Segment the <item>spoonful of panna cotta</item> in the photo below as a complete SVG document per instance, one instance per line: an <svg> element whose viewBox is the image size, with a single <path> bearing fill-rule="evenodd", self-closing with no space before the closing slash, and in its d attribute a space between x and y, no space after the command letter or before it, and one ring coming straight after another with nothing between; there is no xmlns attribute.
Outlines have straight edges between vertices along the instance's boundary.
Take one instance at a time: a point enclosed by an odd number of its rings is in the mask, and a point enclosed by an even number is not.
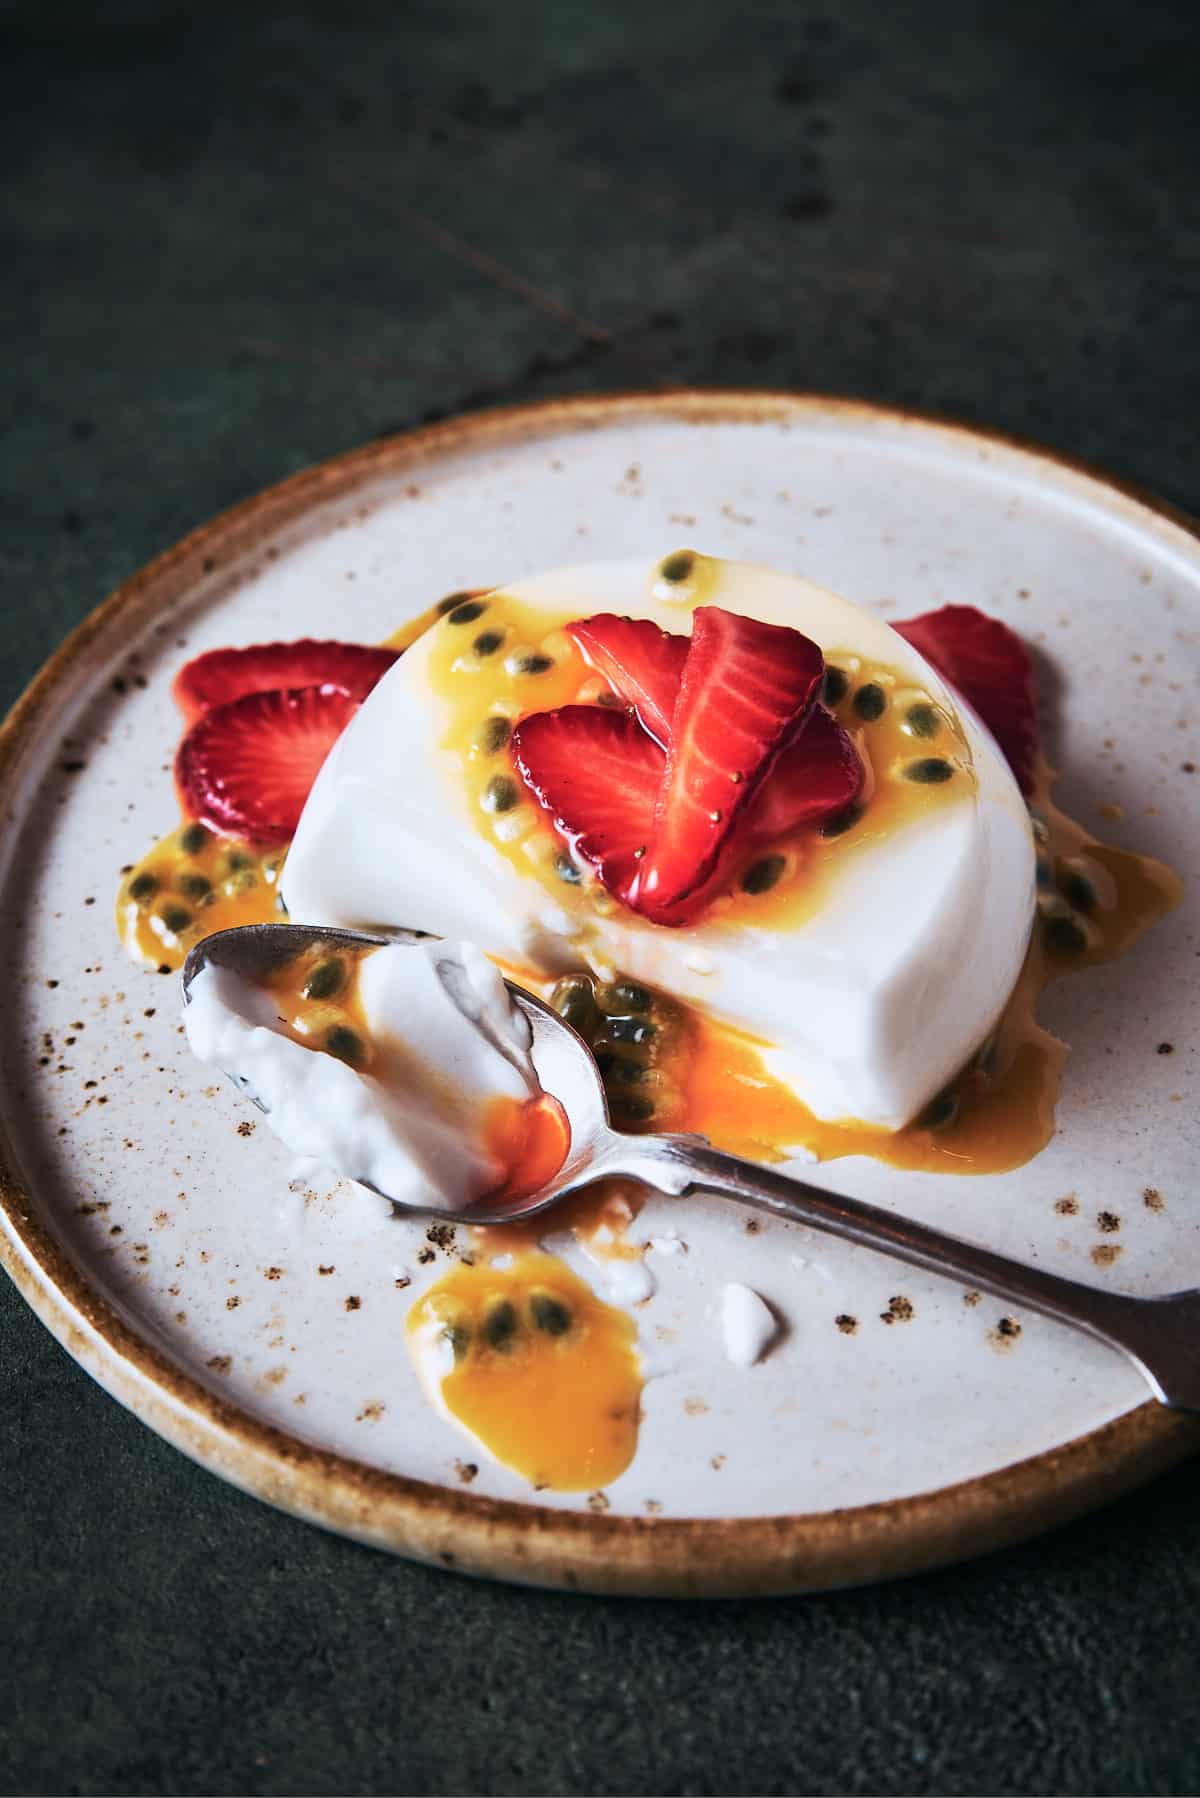
<svg viewBox="0 0 1200 1798"><path fill-rule="evenodd" d="M701 1138L614 1130L598 1066L584 1040L550 1005L503 977L476 946L404 932L382 936L326 928L266 924L218 932L193 948L183 969L184 1019L192 1051L227 1074L292 1149L379 1193L403 1210L491 1225L527 1220L598 1180L624 1176L676 1197L702 1190L832 1234L1017 1302L1098 1338L1126 1354L1164 1403L1200 1411L1200 1292L1145 1299L1107 1292L1031 1267L880 1209L714 1149Z"/></svg>

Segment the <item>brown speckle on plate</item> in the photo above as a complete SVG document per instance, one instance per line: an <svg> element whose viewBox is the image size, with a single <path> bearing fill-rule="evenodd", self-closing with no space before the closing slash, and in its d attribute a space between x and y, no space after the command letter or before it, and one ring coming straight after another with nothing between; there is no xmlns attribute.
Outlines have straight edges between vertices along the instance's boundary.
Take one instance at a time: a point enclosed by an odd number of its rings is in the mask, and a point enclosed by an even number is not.
<svg viewBox="0 0 1200 1798"><path fill-rule="evenodd" d="M696 1396L691 1396L684 1399L683 1404L683 1411L689 1416L699 1416L707 1413L709 1408L705 1400Z"/></svg>
<svg viewBox="0 0 1200 1798"><path fill-rule="evenodd" d="M479 1471L478 1465L473 1462L465 1462L461 1460L456 1460L454 1465L457 1476L464 1484L469 1484L475 1480Z"/></svg>
<svg viewBox="0 0 1200 1798"><path fill-rule="evenodd" d="M839 1331L848 1335L854 1334L858 1328L858 1319L853 1315L846 1313L840 1313L835 1318L835 1324Z"/></svg>
<svg viewBox="0 0 1200 1798"><path fill-rule="evenodd" d="M237 1134L241 1137L247 1138L253 1135L256 1126L252 1120L242 1120L236 1127Z"/></svg>
<svg viewBox="0 0 1200 1798"><path fill-rule="evenodd" d="M989 1342L993 1347L1003 1351L1010 1350L1022 1333L1022 1325L1012 1316L1002 1316L993 1330L989 1332Z"/></svg>
<svg viewBox="0 0 1200 1798"><path fill-rule="evenodd" d="M1121 1226L1121 1220L1119 1215L1107 1210L1103 1210L1097 1214L1096 1227L1103 1233L1110 1234L1118 1232Z"/></svg>
<svg viewBox="0 0 1200 1798"><path fill-rule="evenodd" d="M377 1422L387 1409L384 1401L377 1399L371 1399L366 1402L356 1417L355 1422Z"/></svg>
<svg viewBox="0 0 1200 1798"><path fill-rule="evenodd" d="M1156 1212L1161 1212L1166 1208L1161 1192L1156 1188L1148 1186L1143 1189L1143 1203L1146 1208Z"/></svg>
<svg viewBox="0 0 1200 1798"><path fill-rule="evenodd" d="M899 1294L890 1297L888 1310L880 1314L881 1320L886 1324L890 1325L896 1322L910 1322L916 1313L911 1301L905 1295Z"/></svg>
<svg viewBox="0 0 1200 1798"><path fill-rule="evenodd" d="M1061 1215L1076 1215L1079 1211L1079 1203L1074 1193L1059 1198L1055 1203L1054 1210Z"/></svg>
<svg viewBox="0 0 1200 1798"><path fill-rule="evenodd" d="M1091 1258L1094 1264L1099 1267L1108 1267L1114 1264L1123 1252L1120 1244L1100 1244L1091 1249Z"/></svg>
<svg viewBox="0 0 1200 1798"><path fill-rule="evenodd" d="M221 1375L228 1375L232 1366L232 1357L226 1353L209 1358L206 1364L213 1371Z"/></svg>
<svg viewBox="0 0 1200 1798"><path fill-rule="evenodd" d="M361 1297L354 1295L349 1295L344 1300L344 1309L348 1312L353 1312L359 1310L362 1305Z"/></svg>
<svg viewBox="0 0 1200 1798"><path fill-rule="evenodd" d="M590 1511L597 1513L607 1512L610 1508L610 1500L604 1492L599 1490L588 1494L587 1504Z"/></svg>

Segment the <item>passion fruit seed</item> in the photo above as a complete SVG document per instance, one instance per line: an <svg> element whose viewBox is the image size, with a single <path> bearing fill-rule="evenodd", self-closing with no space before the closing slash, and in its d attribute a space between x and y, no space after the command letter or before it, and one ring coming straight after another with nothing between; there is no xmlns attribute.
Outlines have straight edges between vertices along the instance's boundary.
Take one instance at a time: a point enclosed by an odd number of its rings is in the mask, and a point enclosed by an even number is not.
<svg viewBox="0 0 1200 1798"><path fill-rule="evenodd" d="M476 654L484 657L492 655L501 647L504 640L503 633L495 630L481 632L476 638L472 646Z"/></svg>
<svg viewBox="0 0 1200 1798"><path fill-rule="evenodd" d="M504 1299L490 1308L485 1316L483 1324L483 1335L489 1346L504 1353L510 1349L518 1327L517 1313L511 1302Z"/></svg>
<svg viewBox="0 0 1200 1798"><path fill-rule="evenodd" d="M460 1322L447 1322L442 1326L441 1338L449 1344L453 1352L455 1363L463 1360L468 1352L470 1341L470 1330Z"/></svg>
<svg viewBox="0 0 1200 1798"><path fill-rule="evenodd" d="M904 721L904 727L911 736L926 740L933 739L938 735L941 727L940 717L935 707L925 702L919 702L908 709Z"/></svg>
<svg viewBox="0 0 1200 1798"><path fill-rule="evenodd" d="M517 805L519 796L515 782L507 775L496 775L488 782L482 797L481 804L486 811L498 814L507 813Z"/></svg>
<svg viewBox="0 0 1200 1798"><path fill-rule="evenodd" d="M231 894L248 892L254 889L258 883L257 876L252 867L247 867L234 874L225 884L226 891Z"/></svg>
<svg viewBox="0 0 1200 1798"><path fill-rule="evenodd" d="M886 707L887 701L885 691L877 684L872 682L865 684L856 691L852 700L853 709L860 718L867 722L872 722L881 717Z"/></svg>
<svg viewBox="0 0 1200 1798"><path fill-rule="evenodd" d="M613 1041L638 1045L650 1042L657 1033L655 1025L646 1019L637 1017L617 1017L610 1018L608 1033Z"/></svg>
<svg viewBox="0 0 1200 1798"><path fill-rule="evenodd" d="M344 1025L337 1025L332 1028L325 1037L323 1046L327 1052L351 1066L359 1065L364 1059L364 1045L358 1034Z"/></svg>
<svg viewBox="0 0 1200 1798"><path fill-rule="evenodd" d="M181 832L178 840L180 848L188 855L198 855L209 843L210 833L204 825L194 821Z"/></svg>
<svg viewBox="0 0 1200 1798"><path fill-rule="evenodd" d="M925 757L909 763L903 771L905 778L919 784L940 784L950 780L954 772L953 765L942 757Z"/></svg>
<svg viewBox="0 0 1200 1798"><path fill-rule="evenodd" d="M554 666L553 658L539 652L521 656L517 662L517 672L524 675L537 675L547 672Z"/></svg>
<svg viewBox="0 0 1200 1798"><path fill-rule="evenodd" d="M661 578L671 583L681 583L687 581L693 572L695 559L691 552L677 552L664 559L660 565Z"/></svg>
<svg viewBox="0 0 1200 1798"><path fill-rule="evenodd" d="M190 927L192 920L190 912L181 906L168 904L163 909L160 915L163 924L167 931L177 936Z"/></svg>
<svg viewBox="0 0 1200 1798"><path fill-rule="evenodd" d="M562 1336L570 1329L572 1319L570 1310L563 1302L548 1294L535 1292L530 1299L529 1307L532 1320L536 1328L552 1336Z"/></svg>
<svg viewBox="0 0 1200 1798"><path fill-rule="evenodd" d="M128 892L130 897L136 901L145 899L153 895L158 889L158 878L149 872L142 872L134 875L129 884Z"/></svg>
<svg viewBox="0 0 1200 1798"><path fill-rule="evenodd" d="M555 856L554 865L554 871L560 879L568 884L579 885L582 879L581 871L566 852L561 852Z"/></svg>
<svg viewBox="0 0 1200 1798"><path fill-rule="evenodd" d="M646 1076L646 1068L640 1061L625 1057L615 1057L610 1072L614 1079L627 1085L636 1085L642 1083Z"/></svg>
<svg viewBox="0 0 1200 1798"><path fill-rule="evenodd" d="M477 737L477 745L482 752L489 755L496 753L508 743L511 735L511 724L507 718L497 715L491 715L484 720Z"/></svg>
<svg viewBox="0 0 1200 1798"><path fill-rule="evenodd" d="M863 808L853 803L825 821L821 827L820 833L823 839L834 839L846 833L859 821L863 814Z"/></svg>
<svg viewBox="0 0 1200 1798"><path fill-rule="evenodd" d="M650 1011L652 1002L650 992L645 988L629 981L619 981L613 987L611 996L616 1005L626 1011L635 1012Z"/></svg>
<svg viewBox="0 0 1200 1798"><path fill-rule="evenodd" d="M225 859L225 868L232 873L240 872L252 867L252 858L243 851L238 849L231 849Z"/></svg>
<svg viewBox="0 0 1200 1798"><path fill-rule="evenodd" d="M212 892L211 882L203 875L191 872L180 875L178 882L179 890L192 900L203 900Z"/></svg>
<svg viewBox="0 0 1200 1798"><path fill-rule="evenodd" d="M455 610L472 599L473 595L468 590L460 590L446 596L438 602L436 609L439 614L444 615Z"/></svg>
<svg viewBox="0 0 1200 1798"><path fill-rule="evenodd" d="M639 1122L649 1122L656 1112L654 1102L640 1094L622 1093L614 1096L614 1108L627 1120Z"/></svg>
<svg viewBox="0 0 1200 1798"><path fill-rule="evenodd" d="M1086 932L1078 920L1069 914L1059 913L1046 918L1043 927L1046 943L1052 951L1074 955L1082 952L1089 946Z"/></svg>
<svg viewBox="0 0 1200 1798"><path fill-rule="evenodd" d="M559 1016L586 1038L599 1020L594 995L590 984L585 978L578 976L567 976L557 982L551 994L550 1003Z"/></svg>
<svg viewBox="0 0 1200 1798"><path fill-rule="evenodd" d="M462 626L472 623L482 616L487 608L483 602L471 600L455 606L447 615L447 622L453 625Z"/></svg>
<svg viewBox="0 0 1200 1798"><path fill-rule="evenodd" d="M828 665L825 670L822 692L823 702L829 706L836 706L844 699L849 687L849 678L845 671L836 665Z"/></svg>
<svg viewBox="0 0 1200 1798"><path fill-rule="evenodd" d="M1035 865L1036 881L1039 888L1048 889L1052 887L1054 883L1053 869L1049 860L1043 855L1037 855Z"/></svg>
<svg viewBox="0 0 1200 1798"><path fill-rule="evenodd" d="M307 1000L322 1001L331 998L342 989L346 976L346 967L344 961L336 956L319 961L312 969L302 987L302 996Z"/></svg>
<svg viewBox="0 0 1200 1798"><path fill-rule="evenodd" d="M959 1108L958 1101L953 1093L947 1090L936 1095L919 1115L918 1122L921 1127L932 1130L945 1128L957 1117Z"/></svg>
<svg viewBox="0 0 1200 1798"><path fill-rule="evenodd" d="M1095 888L1090 880L1078 870L1068 870L1060 880L1060 890L1067 901L1074 910L1087 914L1091 913L1095 908L1097 897Z"/></svg>
<svg viewBox="0 0 1200 1798"><path fill-rule="evenodd" d="M787 864L785 855L773 854L762 858L749 866L742 876L741 885L744 892L754 895L764 893L776 885L784 872Z"/></svg>

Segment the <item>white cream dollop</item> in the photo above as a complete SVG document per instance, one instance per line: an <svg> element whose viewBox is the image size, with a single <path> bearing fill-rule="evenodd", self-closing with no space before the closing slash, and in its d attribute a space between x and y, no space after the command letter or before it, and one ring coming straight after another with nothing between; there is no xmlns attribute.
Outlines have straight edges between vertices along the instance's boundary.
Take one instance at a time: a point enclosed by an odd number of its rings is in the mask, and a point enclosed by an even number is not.
<svg viewBox="0 0 1200 1798"><path fill-rule="evenodd" d="M723 1285L721 1300L721 1326L727 1360L736 1365L748 1368L761 1359L779 1332L778 1320L769 1305L755 1290L741 1283L731 1282Z"/></svg>
<svg viewBox="0 0 1200 1798"><path fill-rule="evenodd" d="M372 1070L361 1074L329 1054L307 1047L284 1033L273 994L229 970L209 963L192 980L183 1017L190 1046L200 1060L218 1067L264 1110L272 1130L298 1155L312 1159L407 1206L461 1210L503 1181L505 1170L488 1150L483 1128L488 1102L499 1097L524 1102L541 1091L530 1055L531 1031L494 966L473 944L432 942L382 946L360 964L359 994L374 1050Z"/></svg>

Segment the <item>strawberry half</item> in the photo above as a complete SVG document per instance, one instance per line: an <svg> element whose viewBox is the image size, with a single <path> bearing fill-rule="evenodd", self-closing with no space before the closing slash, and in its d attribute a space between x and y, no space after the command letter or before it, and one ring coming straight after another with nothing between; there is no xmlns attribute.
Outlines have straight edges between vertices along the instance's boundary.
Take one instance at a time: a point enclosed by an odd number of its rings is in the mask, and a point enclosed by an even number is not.
<svg viewBox="0 0 1200 1798"><path fill-rule="evenodd" d="M313 686L297 689L247 694L209 711L187 730L174 761L176 785L185 815L205 823L218 833L248 843L275 845L289 840L295 833L305 801L326 756L359 706L359 701L333 687Z"/></svg>
<svg viewBox="0 0 1200 1798"><path fill-rule="evenodd" d="M606 679L613 691L635 709L642 724L665 749L670 740L671 724L690 641L686 636L669 634L651 621L610 614L598 614L566 627L586 661Z"/></svg>
<svg viewBox="0 0 1200 1798"><path fill-rule="evenodd" d="M1039 741L1031 657L1025 643L1011 628L970 606L950 605L893 626L970 704L989 729L1006 758L1024 796L1032 794Z"/></svg>
<svg viewBox="0 0 1200 1798"><path fill-rule="evenodd" d="M863 763L852 740L837 720L819 704L814 704L796 740L782 751L746 813L743 829L758 841L777 840L800 828L811 827L846 810L858 797L864 781Z"/></svg>
<svg viewBox="0 0 1200 1798"><path fill-rule="evenodd" d="M523 779L560 833L580 857L595 867L602 883L614 895L626 900L650 841L656 799L667 762L663 750L629 713L592 705L575 705L526 717L512 732L514 761Z"/></svg>
<svg viewBox="0 0 1200 1798"><path fill-rule="evenodd" d="M238 648L218 648L191 659L177 674L171 691L189 724L212 709L251 693L318 686L334 688L361 701L398 658L399 651L376 646L305 639L288 643L281 642Z"/></svg>
<svg viewBox="0 0 1200 1798"><path fill-rule="evenodd" d="M698 607L672 722L666 769L657 798L651 847L639 867L629 902L656 922L681 923L694 910L738 819L759 790L780 752L794 739L822 678L825 661L818 646L799 632L713 607Z"/></svg>

